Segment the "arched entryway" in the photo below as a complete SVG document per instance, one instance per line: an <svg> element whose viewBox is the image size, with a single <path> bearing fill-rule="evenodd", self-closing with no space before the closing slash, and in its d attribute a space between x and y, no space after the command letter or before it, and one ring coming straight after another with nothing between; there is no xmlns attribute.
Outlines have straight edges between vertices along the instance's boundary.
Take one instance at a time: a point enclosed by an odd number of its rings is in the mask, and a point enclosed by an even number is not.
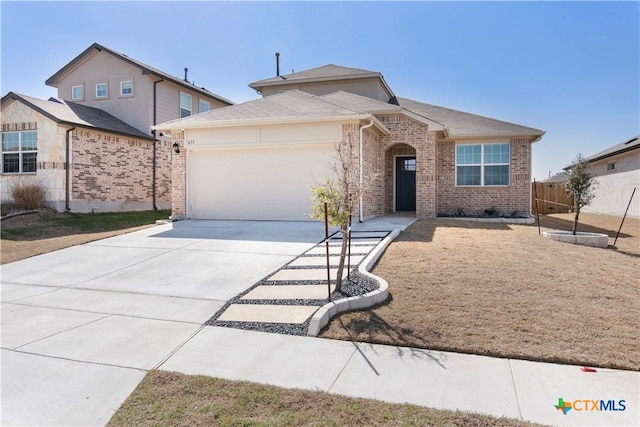
<svg viewBox="0 0 640 427"><path fill-rule="evenodd" d="M391 147L386 151L385 158L385 183L386 201L385 206L387 212L416 212L416 173L417 167L416 150L408 144L398 144Z"/></svg>

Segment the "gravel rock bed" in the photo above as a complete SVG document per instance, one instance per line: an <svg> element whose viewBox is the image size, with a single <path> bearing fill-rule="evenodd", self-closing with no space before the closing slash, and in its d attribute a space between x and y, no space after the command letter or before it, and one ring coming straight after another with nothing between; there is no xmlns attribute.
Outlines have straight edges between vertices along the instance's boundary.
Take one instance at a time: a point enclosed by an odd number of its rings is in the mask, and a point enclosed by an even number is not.
<svg viewBox="0 0 640 427"><path fill-rule="evenodd" d="M288 266L291 262L304 257L324 257L324 254L312 255L301 254L290 262L273 272L239 295L231 299L210 318L204 325L227 327L240 329L294 335L306 335L311 317L301 324L266 323L258 322L220 321L216 320L232 304L286 305L303 305L320 307L328 303L329 299L240 299L259 286L297 285L301 286L312 285L327 285L327 280L281 281L271 281L267 279L280 271L286 269L317 269L317 266ZM374 290L378 289L379 285L376 281L358 272L359 263L353 265L350 274L351 279L347 280L345 271L341 292L333 292L331 297L333 301L365 294ZM320 242L309 250L319 247L324 247L324 242ZM370 249L359 254L367 255L372 251ZM352 248L359 245L353 243L354 238L352 237Z"/></svg>
<svg viewBox="0 0 640 427"><path fill-rule="evenodd" d="M258 322L241 322L223 321L211 323L209 322L205 323L208 325L255 331L293 335L306 336L310 320L310 318L305 323L301 324L264 323Z"/></svg>

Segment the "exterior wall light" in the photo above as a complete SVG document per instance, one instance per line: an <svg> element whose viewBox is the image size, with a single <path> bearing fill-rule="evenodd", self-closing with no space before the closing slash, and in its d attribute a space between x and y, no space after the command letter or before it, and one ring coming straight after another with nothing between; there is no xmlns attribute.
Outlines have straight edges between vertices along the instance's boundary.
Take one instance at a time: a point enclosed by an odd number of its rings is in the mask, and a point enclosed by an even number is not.
<svg viewBox="0 0 640 427"><path fill-rule="evenodd" d="M179 144L176 142L174 142L172 146L175 153L178 154L180 153Z"/></svg>

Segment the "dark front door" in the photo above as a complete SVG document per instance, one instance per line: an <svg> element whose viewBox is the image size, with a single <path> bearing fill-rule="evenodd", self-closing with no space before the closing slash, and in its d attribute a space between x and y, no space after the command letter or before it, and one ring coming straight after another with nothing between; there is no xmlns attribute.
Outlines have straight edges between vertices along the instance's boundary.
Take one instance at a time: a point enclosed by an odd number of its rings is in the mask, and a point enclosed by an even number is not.
<svg viewBox="0 0 640 427"><path fill-rule="evenodd" d="M396 170L395 183L396 181L395 201L396 211L416 211L416 157L396 157Z"/></svg>

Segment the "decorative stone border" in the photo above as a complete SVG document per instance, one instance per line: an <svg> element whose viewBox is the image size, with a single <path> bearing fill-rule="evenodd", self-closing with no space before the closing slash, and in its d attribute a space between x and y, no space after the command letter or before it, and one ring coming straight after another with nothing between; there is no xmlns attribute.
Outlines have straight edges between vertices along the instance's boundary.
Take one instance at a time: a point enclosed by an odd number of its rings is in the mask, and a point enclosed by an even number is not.
<svg viewBox="0 0 640 427"><path fill-rule="evenodd" d="M366 294L337 300L324 305L312 316L309 324L307 336L317 336L323 327L327 325L330 319L340 313L347 311L351 311L370 307L385 301L388 297L388 285L387 281L380 277L373 274L368 271L380 257L384 251L390 244L400 233L400 229L395 229L384 238L359 265L358 270L360 273L378 282L379 288Z"/></svg>
<svg viewBox="0 0 640 427"><path fill-rule="evenodd" d="M608 247L608 242L609 236L605 234L597 233L578 232L575 236L571 232L555 231L551 231L547 232L542 232L542 236L549 239L561 242L595 247L606 248Z"/></svg>

